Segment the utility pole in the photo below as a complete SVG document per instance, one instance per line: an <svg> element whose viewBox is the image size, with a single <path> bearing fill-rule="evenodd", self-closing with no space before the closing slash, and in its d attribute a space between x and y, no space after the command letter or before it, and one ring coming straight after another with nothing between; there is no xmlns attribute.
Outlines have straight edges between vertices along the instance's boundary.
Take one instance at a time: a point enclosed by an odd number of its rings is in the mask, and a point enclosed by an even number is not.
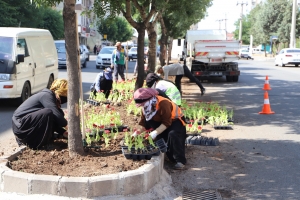
<svg viewBox="0 0 300 200"><path fill-rule="evenodd" d="M295 48L295 35L296 19L296 12L297 4L297 0L293 0L292 15L291 31L290 34L290 43L289 47L291 48Z"/></svg>
<svg viewBox="0 0 300 200"><path fill-rule="evenodd" d="M215 21L219 21L219 29L221 29L221 21L225 20L224 19L220 19Z"/></svg>
<svg viewBox="0 0 300 200"><path fill-rule="evenodd" d="M242 34L242 24L243 10L243 5L246 5L247 7L248 3L247 0L245 3L244 1L240 2L238 0L237 5L239 5L240 3L241 7L241 13L240 20L239 35L239 40L241 40Z"/></svg>
<svg viewBox="0 0 300 200"><path fill-rule="evenodd" d="M227 25L226 20L227 22L226 12L225 15L225 20L224 18L225 24L225 31L227 35Z"/></svg>

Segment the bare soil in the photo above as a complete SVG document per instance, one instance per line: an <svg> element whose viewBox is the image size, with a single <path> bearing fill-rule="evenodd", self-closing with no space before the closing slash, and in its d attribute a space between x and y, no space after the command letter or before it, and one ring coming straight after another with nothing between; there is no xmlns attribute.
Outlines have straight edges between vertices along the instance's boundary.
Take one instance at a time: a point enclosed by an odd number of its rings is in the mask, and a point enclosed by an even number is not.
<svg viewBox="0 0 300 200"><path fill-rule="evenodd" d="M120 143L124 137L124 133L119 131L117 138L110 141L110 144L107 148L102 138L100 142L93 145L101 148L85 148L85 156L78 156L74 158L69 157L68 142L66 139L56 139L48 145L39 150L32 150L28 148L15 160L9 163L9 165L13 170L36 174L65 176L82 177L86 177L117 173L137 169L146 163L146 160L134 161L130 159L126 159L122 153ZM128 125L132 129L137 126L137 123L139 118L134 116L127 116L126 108L124 104L119 106L111 106L120 113L124 125ZM92 106L89 106L85 109L96 109Z"/></svg>

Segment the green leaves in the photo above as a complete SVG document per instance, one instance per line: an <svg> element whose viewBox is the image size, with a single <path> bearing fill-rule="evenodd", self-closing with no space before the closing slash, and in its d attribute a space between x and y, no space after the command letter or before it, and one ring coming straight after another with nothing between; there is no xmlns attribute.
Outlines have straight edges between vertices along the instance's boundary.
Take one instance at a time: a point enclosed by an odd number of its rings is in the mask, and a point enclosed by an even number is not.
<svg viewBox="0 0 300 200"><path fill-rule="evenodd" d="M98 22L98 32L103 36L105 33L107 36L107 40L115 42L118 41L124 42L129 40L132 38L134 31L127 21L123 18L119 17L117 17L113 19L109 18L105 19L100 19Z"/></svg>

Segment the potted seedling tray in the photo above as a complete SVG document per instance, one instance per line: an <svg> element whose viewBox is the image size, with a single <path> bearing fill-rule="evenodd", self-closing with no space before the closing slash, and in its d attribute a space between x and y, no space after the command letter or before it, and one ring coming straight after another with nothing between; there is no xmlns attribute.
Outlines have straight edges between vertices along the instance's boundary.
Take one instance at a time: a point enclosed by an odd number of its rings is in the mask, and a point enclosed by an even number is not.
<svg viewBox="0 0 300 200"><path fill-rule="evenodd" d="M158 146L158 147L160 151L160 152L165 153L167 150L167 145L162 137L161 139L160 139L155 142L156 146Z"/></svg>
<svg viewBox="0 0 300 200"><path fill-rule="evenodd" d="M214 129L218 129L221 130L219 129L226 130L232 130L233 129L231 125L214 125L213 127Z"/></svg>
<svg viewBox="0 0 300 200"><path fill-rule="evenodd" d="M97 101L92 99L88 99L86 100L87 102L88 103L95 106L99 106L100 104L101 103Z"/></svg>
<svg viewBox="0 0 300 200"><path fill-rule="evenodd" d="M207 146L215 146L219 145L219 139L217 138L208 137L198 136L190 136L186 138L186 144L196 145Z"/></svg>
<svg viewBox="0 0 300 200"><path fill-rule="evenodd" d="M156 147L150 145L146 147L145 150L139 150L141 149L136 150L133 146L129 151L127 146L121 146L123 155L124 155L126 159L139 160L149 160L153 157L151 156L158 156L160 153L160 149Z"/></svg>

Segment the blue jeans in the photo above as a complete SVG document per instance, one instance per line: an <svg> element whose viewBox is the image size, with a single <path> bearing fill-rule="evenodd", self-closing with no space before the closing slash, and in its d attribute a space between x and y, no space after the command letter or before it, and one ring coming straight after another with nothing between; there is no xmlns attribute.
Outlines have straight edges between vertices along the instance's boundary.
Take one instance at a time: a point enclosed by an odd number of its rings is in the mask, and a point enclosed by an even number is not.
<svg viewBox="0 0 300 200"><path fill-rule="evenodd" d="M125 65L118 64L114 66L114 78L116 82L118 80L118 76L119 74L124 82L125 79L124 73Z"/></svg>

